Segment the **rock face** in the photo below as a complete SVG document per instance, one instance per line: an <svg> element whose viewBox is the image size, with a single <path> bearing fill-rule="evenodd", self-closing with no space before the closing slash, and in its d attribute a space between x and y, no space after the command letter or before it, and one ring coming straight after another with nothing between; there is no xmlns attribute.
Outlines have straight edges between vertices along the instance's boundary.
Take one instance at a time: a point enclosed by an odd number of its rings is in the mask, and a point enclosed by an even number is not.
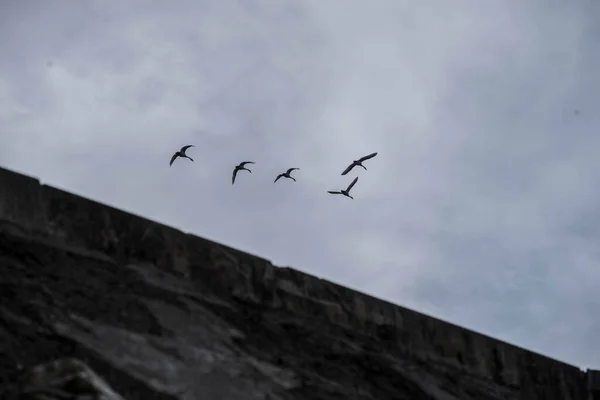
<svg viewBox="0 0 600 400"><path fill-rule="evenodd" d="M5 393L9 395L11 388L13 397L25 400L47 400L71 398L97 400L124 400L107 383L85 364L81 361L73 358L65 358L38 365L23 373Z"/></svg>
<svg viewBox="0 0 600 400"><path fill-rule="evenodd" d="M311 276L292 269L275 267L268 261L44 185L35 179L0 169L0 379L11 380L17 370L67 357L83 361L125 399L279 399L504 400L593 400L600 386L596 371L586 371Z"/></svg>

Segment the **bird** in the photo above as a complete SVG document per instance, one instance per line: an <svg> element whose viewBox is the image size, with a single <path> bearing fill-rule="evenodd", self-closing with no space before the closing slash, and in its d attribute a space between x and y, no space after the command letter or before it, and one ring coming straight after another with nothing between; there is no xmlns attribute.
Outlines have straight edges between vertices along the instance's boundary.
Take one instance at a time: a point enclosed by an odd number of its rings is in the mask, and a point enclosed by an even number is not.
<svg viewBox="0 0 600 400"><path fill-rule="evenodd" d="M353 186L357 183L358 179L358 177L356 177L351 183L346 190L336 191L328 191L328 193L333 194L341 194L352 199L354 198L349 194L349 193Z"/></svg>
<svg viewBox="0 0 600 400"><path fill-rule="evenodd" d="M170 161L170 165L171 167L173 163L177 157L181 157L190 159L193 163L194 160L190 157L186 155L186 150L191 147L196 147L193 145L187 145L185 146L184 146L178 151L173 155Z"/></svg>
<svg viewBox="0 0 600 400"><path fill-rule="evenodd" d="M232 185L234 184L236 177L237 173L241 170L245 170L251 173L252 171L245 167L246 164L253 164L256 162L249 161L245 161L243 162L242 162L238 165L235 168L233 172L232 179Z"/></svg>
<svg viewBox="0 0 600 400"><path fill-rule="evenodd" d="M366 171L367 170L362 163L363 162L370 159L374 157L379 153L376 152L371 154L370 154L359 159L360 160L355 160L343 171L341 175L345 175L351 171L354 167L359 166L363 167Z"/></svg>
<svg viewBox="0 0 600 400"><path fill-rule="evenodd" d="M275 184L277 182L282 177L291 179L295 181L296 181L296 179L290 175L292 171L297 170L299 170L299 168L290 168L284 173L282 173L278 175L274 181Z"/></svg>

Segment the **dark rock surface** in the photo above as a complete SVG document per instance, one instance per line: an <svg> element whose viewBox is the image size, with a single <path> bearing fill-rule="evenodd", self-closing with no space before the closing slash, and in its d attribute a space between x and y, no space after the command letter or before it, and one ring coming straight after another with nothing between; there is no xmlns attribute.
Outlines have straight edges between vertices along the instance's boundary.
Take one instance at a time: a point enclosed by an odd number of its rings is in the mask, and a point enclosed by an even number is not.
<svg viewBox="0 0 600 400"><path fill-rule="evenodd" d="M0 376L15 374L18 365L31 365L44 361L67 356L81 358L103 376L115 390L128 399L196 398L217 399L349 399L353 398L442 399L436 391L449 393L459 390L449 373L395 357L373 341L325 322L298 318L281 311L238 303L225 303L209 296L204 296L186 281L150 266L120 265L109 259L54 246L49 243L9 233L4 228L0 233L0 265L4 276L0 283L2 298L0 313L3 342ZM470 391L490 394L480 398L498 399L493 383L471 383Z"/></svg>
<svg viewBox="0 0 600 400"><path fill-rule="evenodd" d="M104 377L114 389L128 399L163 399L179 397L189 399L351 399L519 399L519 388L503 386L442 365L420 362L369 337L318 319L300 318L282 310L235 302L227 303L198 291L187 281L149 265L120 265L109 258L83 253L10 232L4 227L0 232L0 266L2 270L0 319L3 341L0 377L14 374L18 365L28 365L65 356L77 357L84 360Z"/></svg>
<svg viewBox="0 0 600 400"><path fill-rule="evenodd" d="M99 376L88 366L80 360L74 358L66 357L49 362L37 365L22 372L8 388L3 392L4 398L9 398L23 400L57 400L66 399L89 400L125 400L117 393Z"/></svg>
<svg viewBox="0 0 600 400"><path fill-rule="evenodd" d="M291 399L498 400L503 399L542 400L588 400L589 375L580 369L351 290L289 268L277 268L265 260L40 184L37 180L0 169L0 379L9 382L20 369L65 357L77 358L88 365L125 399Z"/></svg>

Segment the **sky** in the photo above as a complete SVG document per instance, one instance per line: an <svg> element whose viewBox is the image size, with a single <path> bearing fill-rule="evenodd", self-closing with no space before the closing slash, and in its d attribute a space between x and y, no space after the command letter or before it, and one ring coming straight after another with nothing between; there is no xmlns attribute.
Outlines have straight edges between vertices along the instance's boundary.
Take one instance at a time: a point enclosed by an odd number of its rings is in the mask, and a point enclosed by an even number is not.
<svg viewBox="0 0 600 400"><path fill-rule="evenodd" d="M275 265L292 267L583 368L600 368L600 293L600 211L600 18L600 2L590 0L479 1L329 0L282 1L268 0L180 0L173 2L153 0L56 2L0 0L0 166L37 177L45 183L272 260ZM339 175L351 161L375 151L378 155L344 177ZM187 152L194 160L179 159L169 168L170 155L186 144L196 145ZM232 168L242 161L255 161L250 173L242 171L231 185ZM358 175L352 200L326 191L345 188ZM297 183L285 178L273 184L276 175L294 166Z"/></svg>

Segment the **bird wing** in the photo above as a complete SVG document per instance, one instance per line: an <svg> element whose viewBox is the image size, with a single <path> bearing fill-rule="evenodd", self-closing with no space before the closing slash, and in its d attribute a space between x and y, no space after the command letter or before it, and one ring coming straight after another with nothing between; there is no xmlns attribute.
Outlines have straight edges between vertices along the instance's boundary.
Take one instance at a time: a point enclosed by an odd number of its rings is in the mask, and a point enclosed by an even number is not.
<svg viewBox="0 0 600 400"><path fill-rule="evenodd" d="M185 154L186 150L191 147L194 147L194 145L185 145L187 146L183 146L180 151L183 154Z"/></svg>
<svg viewBox="0 0 600 400"><path fill-rule="evenodd" d="M234 184L236 177L238 170L239 172L238 168L235 168L233 172L232 179L232 185Z"/></svg>
<svg viewBox="0 0 600 400"><path fill-rule="evenodd" d="M292 171L297 170L299 170L299 168L289 168L286 172L287 175L289 175Z"/></svg>
<svg viewBox="0 0 600 400"><path fill-rule="evenodd" d="M241 163L240 162L239 167L243 167L247 164L253 164L256 162L249 161L245 161Z"/></svg>
<svg viewBox="0 0 600 400"><path fill-rule="evenodd" d="M328 193L333 194L341 194L341 192L339 191L328 191Z"/></svg>
<svg viewBox="0 0 600 400"><path fill-rule="evenodd" d="M173 155L170 161L170 165L171 167L174 161L178 156L178 154L176 153L174 154Z"/></svg>
<svg viewBox="0 0 600 400"><path fill-rule="evenodd" d="M349 173L355 166L355 164L353 163L351 164L343 171L341 175L345 175Z"/></svg>
<svg viewBox="0 0 600 400"><path fill-rule="evenodd" d="M279 174L274 181L275 184L283 175L284 174Z"/></svg>
<svg viewBox="0 0 600 400"><path fill-rule="evenodd" d="M371 154L370 154L359 159L361 160L358 161L362 162L365 161L374 157L379 153L376 152Z"/></svg>
<svg viewBox="0 0 600 400"><path fill-rule="evenodd" d="M352 188L357 182L358 181L358 177L356 177L348 187L346 191L349 192Z"/></svg>

